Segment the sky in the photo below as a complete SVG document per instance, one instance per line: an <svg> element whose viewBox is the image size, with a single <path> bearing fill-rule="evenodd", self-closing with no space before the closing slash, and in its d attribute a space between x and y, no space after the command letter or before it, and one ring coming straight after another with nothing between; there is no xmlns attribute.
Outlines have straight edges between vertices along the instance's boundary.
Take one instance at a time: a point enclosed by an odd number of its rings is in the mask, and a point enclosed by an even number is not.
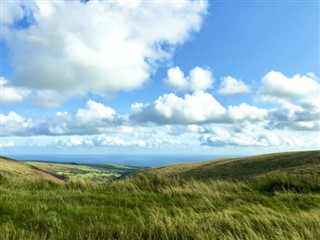
<svg viewBox="0 0 320 240"><path fill-rule="evenodd" d="M99 0L81 1L73 0L45 1L17 1L1 0L1 115L1 155L26 154L184 154L247 155L274 152L319 149L320 137L320 43L320 1L103 1Z"/></svg>

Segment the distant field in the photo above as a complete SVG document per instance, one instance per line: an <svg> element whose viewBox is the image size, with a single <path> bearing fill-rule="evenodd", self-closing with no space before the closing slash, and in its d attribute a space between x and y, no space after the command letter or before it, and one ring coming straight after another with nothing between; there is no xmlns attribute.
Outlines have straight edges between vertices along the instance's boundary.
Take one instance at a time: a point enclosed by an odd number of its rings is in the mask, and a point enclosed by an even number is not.
<svg viewBox="0 0 320 240"><path fill-rule="evenodd" d="M136 170L142 169L143 168L114 164L115 165L109 164L89 164L67 163L44 162L36 161L27 161L26 163L43 170L56 174L60 176L66 180L77 180L82 179L80 180L100 181L104 181L117 178L123 175Z"/></svg>
<svg viewBox="0 0 320 240"><path fill-rule="evenodd" d="M246 158L222 160L217 162L207 162L198 164L170 166L156 169L144 170L142 174L134 174L124 180L94 182L77 179L60 184L47 177L38 177L40 169L33 173L29 164L3 159L0 174L0 240L19 239L45 240L62 239L93 240L97 239L144 240L162 239L169 240L173 239L182 240L238 240L242 239L255 240L301 240L320 240L320 196L319 151L255 156ZM202 178L200 169L204 170Z"/></svg>

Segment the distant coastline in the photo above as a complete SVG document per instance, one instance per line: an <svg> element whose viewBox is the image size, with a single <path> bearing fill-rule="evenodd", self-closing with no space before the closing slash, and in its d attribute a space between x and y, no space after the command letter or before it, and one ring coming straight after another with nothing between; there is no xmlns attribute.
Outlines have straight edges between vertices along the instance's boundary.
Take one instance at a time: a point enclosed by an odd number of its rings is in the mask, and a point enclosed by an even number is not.
<svg viewBox="0 0 320 240"><path fill-rule="evenodd" d="M198 162L222 158L233 157L239 157L236 155L223 155L195 154L175 154L134 154L130 155L128 154L92 155L81 155L77 154L73 155L46 155L42 154L32 155L23 155L13 154L6 156L19 160L23 161L30 160L42 161L63 162L85 163L106 164L118 164L135 166L154 167L190 162Z"/></svg>

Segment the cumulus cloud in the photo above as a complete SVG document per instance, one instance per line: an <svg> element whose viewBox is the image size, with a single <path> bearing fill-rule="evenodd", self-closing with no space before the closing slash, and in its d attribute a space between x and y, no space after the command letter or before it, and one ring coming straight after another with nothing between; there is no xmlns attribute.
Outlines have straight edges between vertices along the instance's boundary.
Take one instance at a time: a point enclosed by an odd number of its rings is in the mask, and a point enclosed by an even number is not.
<svg viewBox="0 0 320 240"><path fill-rule="evenodd" d="M1 97L1 104L11 104L21 102L28 96L30 95L31 91L25 88L17 87L10 86L9 82L3 77L0 77Z"/></svg>
<svg viewBox="0 0 320 240"><path fill-rule="evenodd" d="M16 72L14 84L35 90L60 92L69 97L76 95L82 95L89 92L101 95L105 95L119 91L132 90L142 86L156 69L158 63L171 58L174 48L188 40L191 34L200 30L208 5L207 1L179 1L175 2L163 1L132 1L124 3L120 1L64 1L23 1L12 3L3 3L5 9L2 23L3 31L3 37L11 52L11 60ZM24 27L14 28L19 22L24 21ZM46 97L40 91L38 97Z"/></svg>
<svg viewBox="0 0 320 240"><path fill-rule="evenodd" d="M241 127L241 129L237 128L228 128L214 127L211 129L211 133L202 134L200 138L201 145L214 147L237 146L258 146L262 147L273 146L288 145L288 140L279 136L278 134L259 128L247 125ZM295 143L292 139L291 144Z"/></svg>
<svg viewBox="0 0 320 240"><path fill-rule="evenodd" d="M229 106L226 108L219 103L211 94L201 91L195 91L192 95L188 94L181 98L172 93L170 94L166 94L160 97L152 104L142 104L138 103L132 105L132 110L131 119L140 122L151 122L159 124L180 124L184 125L191 124L220 123L227 123L252 122L250 123L259 122L266 122L268 119L268 110L260 108L243 103L238 106ZM197 128L191 127L195 130ZM203 128L201 131L205 131Z"/></svg>
<svg viewBox="0 0 320 240"><path fill-rule="evenodd" d="M260 123L245 122L234 124L227 124L206 126L206 132L200 134L199 140L201 145L212 147L224 147L228 146L241 147L267 147L276 146L287 147L312 148L319 147L319 140L320 140L318 132L306 127L298 129L298 126L295 125L300 123L290 119L283 119L282 124L287 124L287 127L281 126L275 126L271 124L278 121L271 122L273 118L272 113L268 113L272 116L269 116L267 122ZM290 113L285 112L285 115Z"/></svg>
<svg viewBox="0 0 320 240"><path fill-rule="evenodd" d="M268 111L267 109L263 109L253 106L251 106L245 103L243 103L238 106L229 106L228 109L228 117L231 121L235 123L245 121L252 122L257 122L266 121L268 118Z"/></svg>
<svg viewBox="0 0 320 240"><path fill-rule="evenodd" d="M42 116L34 119L11 112L0 115L2 131L2 137L15 136L56 136L57 140L52 144L62 147L138 147L156 148L197 146L199 137L201 145L210 146L317 146L317 134L320 129L320 110L309 103L298 104L283 102L278 108L266 109L244 103L237 105L224 107L210 94L203 91L197 91L180 97L175 94L165 94L150 104L137 103L132 105L132 112L122 115L117 113L115 109L98 102L91 100L87 101L86 105L69 112L58 112L54 115ZM31 142L28 146L41 146Z"/></svg>
<svg viewBox="0 0 320 240"><path fill-rule="evenodd" d="M269 121L268 128L271 129L277 128L282 129L288 129L302 131L319 131L320 127L320 85L317 77L313 74L301 75L297 74L290 78L279 72L271 71L261 79L261 83L260 94L263 100L271 102L280 103L281 108L271 109L269 111Z"/></svg>
<svg viewBox="0 0 320 240"><path fill-rule="evenodd" d="M120 125L125 120L125 116L122 116L116 113L116 111L112 108L96 102L92 100L88 100L86 104L85 108L81 108L77 109L74 113L64 112L57 112L53 118L47 120L42 122L42 129L44 134L59 135L77 134L80 135L96 134L104 132L111 127Z"/></svg>
<svg viewBox="0 0 320 240"><path fill-rule="evenodd" d="M250 92L250 88L243 82L244 81L238 80L230 76L222 78L221 86L219 90L218 91L219 94L224 95L231 95L235 94L246 93Z"/></svg>
<svg viewBox="0 0 320 240"><path fill-rule="evenodd" d="M167 74L167 79L165 79L165 84L175 91L184 91L189 90L193 91L200 90L206 90L212 87L214 80L211 72L210 69L204 69L200 67L196 67L190 70L189 75L190 76L185 76L183 72L181 71L179 67L176 67L168 69Z"/></svg>
<svg viewBox="0 0 320 240"><path fill-rule="evenodd" d="M122 123L126 121L127 117L124 115L120 115L112 108L96 102L92 100L89 100L84 108L80 108L73 112L58 112L53 116L43 116L36 119L28 118L20 115L12 111L7 114L0 114L0 119L2 127L2 136L23 136L46 135L87 135L103 133L108 131L117 132L129 132L133 130L130 127L122 126Z"/></svg>
<svg viewBox="0 0 320 240"><path fill-rule="evenodd" d="M282 105L281 109L271 109L269 112L269 119L268 128L271 129L277 128L282 129L289 129L301 131L320 131L320 111L310 109L306 109L299 105L295 105L290 103L287 103Z"/></svg>
<svg viewBox="0 0 320 240"><path fill-rule="evenodd" d="M0 114L0 121L2 130L1 135L1 137L8 136L14 136L19 135L21 136L26 135L30 135L34 134L34 123L31 118L27 118L20 115L12 111L7 114L8 115L2 114Z"/></svg>
<svg viewBox="0 0 320 240"><path fill-rule="evenodd" d="M265 100L272 101L281 102L295 100L299 100L303 102L307 102L312 101L312 102L316 99L320 102L320 85L315 76L310 74L306 75L295 75L291 78L287 77L280 72L272 71L263 76L261 80L261 87L260 92Z"/></svg>
<svg viewBox="0 0 320 240"><path fill-rule="evenodd" d="M211 94L200 91L196 91L192 94L186 94L183 99L179 97L172 93L161 96L152 104L133 104L131 118L136 121L141 122L152 122L160 124L189 124L211 122L218 122L225 117L226 110Z"/></svg>

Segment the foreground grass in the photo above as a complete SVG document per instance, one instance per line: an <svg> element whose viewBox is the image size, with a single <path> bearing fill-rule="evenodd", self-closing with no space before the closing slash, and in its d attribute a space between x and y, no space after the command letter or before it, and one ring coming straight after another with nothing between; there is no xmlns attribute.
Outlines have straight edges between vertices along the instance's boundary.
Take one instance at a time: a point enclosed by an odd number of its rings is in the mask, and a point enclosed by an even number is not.
<svg viewBox="0 0 320 240"><path fill-rule="evenodd" d="M238 182L215 180L208 181L190 180L182 180L149 175L113 182L97 183L78 181L60 185L45 180L23 181L18 178L7 177L0 174L0 198L0 239L202 239L320 239L320 182L317 175L300 177L292 175L270 175L254 180Z"/></svg>

